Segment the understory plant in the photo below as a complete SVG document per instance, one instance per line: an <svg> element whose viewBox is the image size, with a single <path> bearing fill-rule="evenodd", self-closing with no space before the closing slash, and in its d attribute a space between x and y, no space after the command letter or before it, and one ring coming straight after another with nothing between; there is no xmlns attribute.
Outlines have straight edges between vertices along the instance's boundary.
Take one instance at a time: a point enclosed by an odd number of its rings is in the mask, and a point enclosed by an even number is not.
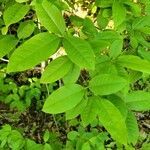
<svg viewBox="0 0 150 150"><path fill-rule="evenodd" d="M135 112L141 112L150 110L150 92L147 90L140 89L135 90L134 86L137 81L144 78L149 77L150 71L150 0L93 0L87 1L86 14L83 16L85 12L80 10L81 12L77 13L77 8L82 6L80 1L56 0L0 0L0 11L1 15L0 22L1 31L0 40L0 57L3 61L5 58L8 62L6 70L7 75L13 72L17 73L31 69L41 68L41 72L40 83L47 86L58 82L58 87L51 92L47 88L48 96L44 103L42 110L45 113L54 115L62 113L66 117L66 122L72 120L76 120L82 127L86 128L90 126L95 127L102 127L108 134L103 131L94 131L88 134L75 131L68 132L68 140L66 146L69 150L73 149L82 150L96 150L105 149L104 145L104 141L108 140L108 137L116 143L118 149L134 149L139 137L139 131L137 121L135 116Z"/></svg>

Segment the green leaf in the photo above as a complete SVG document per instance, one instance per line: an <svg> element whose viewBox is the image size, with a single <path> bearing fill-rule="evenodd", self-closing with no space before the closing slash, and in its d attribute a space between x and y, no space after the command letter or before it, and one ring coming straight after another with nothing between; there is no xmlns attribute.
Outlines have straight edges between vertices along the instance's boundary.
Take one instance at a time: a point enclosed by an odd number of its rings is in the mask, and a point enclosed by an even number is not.
<svg viewBox="0 0 150 150"><path fill-rule="evenodd" d="M86 68L89 69L94 70L95 66L95 58L94 53L89 43L86 41L77 37L69 36L70 37L66 37L63 41L63 43L66 53L67 51L68 56L72 61L73 62L77 65L82 68Z"/></svg>
<svg viewBox="0 0 150 150"><path fill-rule="evenodd" d="M121 90L127 85L127 81L123 78L119 76L115 75L107 74L103 74L95 76L90 82L89 85L90 90L96 95L108 95L114 93L115 93Z"/></svg>
<svg viewBox="0 0 150 150"><path fill-rule="evenodd" d="M94 24L91 19L87 18L85 18L83 23L82 32L86 34L87 35L92 38L93 37L98 33L95 26L94 25Z"/></svg>
<svg viewBox="0 0 150 150"><path fill-rule="evenodd" d="M11 149L16 150L22 149L24 145L24 141L25 142L21 134L21 133L16 130L12 130L11 133L8 138L8 144Z"/></svg>
<svg viewBox="0 0 150 150"><path fill-rule="evenodd" d="M109 22L109 19L108 18L104 18L100 13L97 17L97 23L100 29L105 29Z"/></svg>
<svg viewBox="0 0 150 150"><path fill-rule="evenodd" d="M45 143L49 140L50 136L49 132L50 131L46 130L43 137Z"/></svg>
<svg viewBox="0 0 150 150"><path fill-rule="evenodd" d="M98 109L96 101L100 100L96 97L92 97L88 99L88 102L86 106L81 114L81 119L84 127L85 127L90 124L94 122L93 121L97 119Z"/></svg>
<svg viewBox="0 0 150 150"><path fill-rule="evenodd" d="M119 96L115 95L110 95L108 98L113 105L117 108L118 108L118 109L121 113L124 118L128 117L127 116L127 114L128 110L126 104Z"/></svg>
<svg viewBox="0 0 150 150"><path fill-rule="evenodd" d="M89 139L91 145L93 149L98 150L105 150L105 146L104 142L109 139L108 138L107 134L109 133L103 132L99 133L98 135L94 136L93 137Z"/></svg>
<svg viewBox="0 0 150 150"><path fill-rule="evenodd" d="M150 146L150 143L146 142L144 143L143 144L141 150L148 150Z"/></svg>
<svg viewBox="0 0 150 150"><path fill-rule="evenodd" d="M18 41L14 36L10 35L0 35L0 58L1 58L7 54L17 45Z"/></svg>
<svg viewBox="0 0 150 150"><path fill-rule="evenodd" d="M25 5L17 3L15 3L15 4L7 8L4 12L3 18L6 26L8 27L8 26L17 22L21 20L26 14L29 10L29 5Z"/></svg>
<svg viewBox="0 0 150 150"><path fill-rule="evenodd" d="M54 1L55 0L50 0L52 4L53 3L59 10L65 11L69 11L70 10L69 6L66 1L62 1L58 0Z"/></svg>
<svg viewBox="0 0 150 150"><path fill-rule="evenodd" d="M56 81L65 76L71 69L73 67L73 63L69 60L67 56L64 56L60 57L52 61L46 68L41 78L41 83L51 83Z"/></svg>
<svg viewBox="0 0 150 150"><path fill-rule="evenodd" d="M116 27L117 27L123 23L125 21L126 17L126 10L122 3L121 3L117 0L115 0L113 3L112 7L112 11L114 23Z"/></svg>
<svg viewBox="0 0 150 150"><path fill-rule="evenodd" d="M16 2L21 3L29 1L30 0L15 0Z"/></svg>
<svg viewBox="0 0 150 150"><path fill-rule="evenodd" d="M83 87L80 87L82 86L75 84L71 84L73 85L64 86L55 91L47 98L45 104L44 102L43 110L44 112L52 114L56 114L65 112L73 108L82 100L84 95L84 91Z"/></svg>
<svg viewBox="0 0 150 150"><path fill-rule="evenodd" d="M124 67L138 71L144 72L145 73L149 73L150 75L150 62L146 60L144 60L137 56L131 55L123 55L125 56L120 56L117 61L118 64Z"/></svg>
<svg viewBox="0 0 150 150"><path fill-rule="evenodd" d="M97 53L97 50L99 55L100 50L108 49L108 45L110 47L112 43L116 40L122 40L122 37L117 32L113 31L105 30L107 31L102 31L97 34L94 38L90 39L90 41L89 41L91 45L94 50L94 52L96 51Z"/></svg>
<svg viewBox="0 0 150 150"><path fill-rule="evenodd" d="M107 30L106 31L100 32L99 32L95 38L92 40L100 40L98 41L102 40L107 41L111 43L115 41L116 40L121 40L122 38L119 33L115 32L116 31Z"/></svg>
<svg viewBox="0 0 150 150"><path fill-rule="evenodd" d="M115 64L111 61L110 57L109 57L105 55L101 56L96 58L96 66L94 72L92 71L89 72L91 77L92 78L97 75L102 74L113 74L117 75L118 74Z"/></svg>
<svg viewBox="0 0 150 150"><path fill-rule="evenodd" d="M98 6L102 8L104 8L111 7L113 2L113 0L96 0L95 4L96 2L96 6Z"/></svg>
<svg viewBox="0 0 150 150"><path fill-rule="evenodd" d="M134 36L137 40L139 44L143 45L145 47L150 48L150 43L145 39L147 38L142 35L144 34L139 31L135 31L137 32L134 32Z"/></svg>
<svg viewBox="0 0 150 150"><path fill-rule="evenodd" d="M42 150L53 150L50 144L46 143L44 146L44 149Z"/></svg>
<svg viewBox="0 0 150 150"><path fill-rule="evenodd" d="M149 27L147 26L144 27L139 29L139 32L143 33L147 35L150 35L150 25ZM145 40L146 42L146 39ZM147 40L147 42L148 42L148 41Z"/></svg>
<svg viewBox="0 0 150 150"><path fill-rule="evenodd" d="M128 132L128 143L131 143L135 145L137 143L139 135L139 131L137 121L135 115L131 112L129 110L126 120L126 124Z"/></svg>
<svg viewBox="0 0 150 150"><path fill-rule="evenodd" d="M130 1L123 1L124 4L128 6L126 7L129 7L132 13L135 17L139 17L141 14L141 5L140 7L139 3L137 3ZM144 16L143 15L143 17L144 17Z"/></svg>
<svg viewBox="0 0 150 150"><path fill-rule="evenodd" d="M148 16L141 16L143 17L139 17L135 19L134 20L132 24L132 29L135 30L139 30L144 27L149 26L150 26L149 22L150 24L150 17Z"/></svg>
<svg viewBox="0 0 150 150"><path fill-rule="evenodd" d="M127 95L125 99L127 107L132 110L139 111L146 111L150 110L150 92L140 91L134 91L136 92L132 92Z"/></svg>
<svg viewBox="0 0 150 150"><path fill-rule="evenodd" d="M82 113L82 112L85 108L87 104L87 100L85 99L83 99L77 106L70 110L66 111L66 120L68 120L72 119L76 117L80 114Z"/></svg>
<svg viewBox="0 0 150 150"><path fill-rule="evenodd" d="M6 139L8 139L6 138L10 135L11 131L12 130L10 125L6 124L7 125L3 125L0 131L0 141L4 141Z"/></svg>
<svg viewBox="0 0 150 150"><path fill-rule="evenodd" d="M84 19L79 17L79 16L72 15L71 17L70 15L70 20L73 25L79 27L81 27L83 24Z"/></svg>
<svg viewBox="0 0 150 150"><path fill-rule="evenodd" d="M19 27L17 31L17 35L19 38L20 39L24 39L30 36L33 32L35 28L35 24L34 23L32 20L30 20L20 23Z"/></svg>
<svg viewBox="0 0 150 150"><path fill-rule="evenodd" d="M82 146L81 150L91 150L91 147L89 142L85 142Z"/></svg>
<svg viewBox="0 0 150 150"><path fill-rule="evenodd" d="M43 149L43 145L39 144L38 145L35 141L28 139L26 141L25 149L28 150L30 149L35 150L42 150Z"/></svg>
<svg viewBox="0 0 150 150"><path fill-rule="evenodd" d="M75 131L69 131L67 135L67 138L72 141L79 137L80 136L79 132Z"/></svg>
<svg viewBox="0 0 150 150"><path fill-rule="evenodd" d="M44 0L41 2L36 1L36 5L35 5L37 16L39 19L42 25L50 32L60 34L64 34L64 33L66 29L65 22L59 9L54 5L47 0Z"/></svg>
<svg viewBox="0 0 150 150"><path fill-rule="evenodd" d="M130 71L128 78L130 82L130 83L134 83L135 82L141 78L143 74L142 72L134 71Z"/></svg>
<svg viewBox="0 0 150 150"><path fill-rule="evenodd" d="M57 48L58 48L60 41L60 39L56 36L52 34L46 33L39 33L28 40L16 49L12 56L11 55L10 61L7 68L7 72L12 72L21 71L25 70L30 69L36 65L49 57L56 52Z"/></svg>
<svg viewBox="0 0 150 150"><path fill-rule="evenodd" d="M63 80L64 84L69 84L74 83L78 80L80 73L80 68L74 64L70 71L63 77Z"/></svg>
<svg viewBox="0 0 150 150"><path fill-rule="evenodd" d="M106 9L101 9L99 12L99 13L97 17L97 23L99 27L99 28L104 29L106 28L109 22L112 15L112 11L111 8L106 8L108 9L104 8Z"/></svg>
<svg viewBox="0 0 150 150"><path fill-rule="evenodd" d="M140 56L149 61L150 61L150 51L146 51L145 49L141 48L139 48L138 52L140 55Z"/></svg>
<svg viewBox="0 0 150 150"><path fill-rule="evenodd" d="M127 144L127 131L125 121L119 110L109 101L104 99L100 100L97 104L97 105L99 109L99 117L100 121L104 126L109 133L111 134L112 138L113 138L117 141L122 144Z"/></svg>
<svg viewBox="0 0 150 150"><path fill-rule="evenodd" d="M137 39L135 35L133 33L130 38L130 43L132 48L135 49L138 47L138 43L139 44Z"/></svg>
<svg viewBox="0 0 150 150"><path fill-rule="evenodd" d="M123 44L123 39L119 39L121 40L116 40L111 44L110 51L110 57L116 57L122 52Z"/></svg>

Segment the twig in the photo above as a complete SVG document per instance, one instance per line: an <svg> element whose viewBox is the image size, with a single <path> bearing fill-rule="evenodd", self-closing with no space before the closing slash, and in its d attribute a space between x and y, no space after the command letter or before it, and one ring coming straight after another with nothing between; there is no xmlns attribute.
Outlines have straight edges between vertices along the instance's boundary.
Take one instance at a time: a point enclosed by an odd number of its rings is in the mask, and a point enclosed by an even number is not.
<svg viewBox="0 0 150 150"><path fill-rule="evenodd" d="M0 58L0 60L4 61L5 62L9 62L9 60L2 58Z"/></svg>

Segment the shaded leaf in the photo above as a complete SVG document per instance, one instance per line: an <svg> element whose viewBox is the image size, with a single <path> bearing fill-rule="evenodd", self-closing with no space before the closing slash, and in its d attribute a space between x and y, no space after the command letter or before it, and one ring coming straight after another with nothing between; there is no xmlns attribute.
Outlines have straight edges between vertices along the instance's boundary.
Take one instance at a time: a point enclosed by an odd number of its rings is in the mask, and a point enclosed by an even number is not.
<svg viewBox="0 0 150 150"><path fill-rule="evenodd" d="M82 110L83 112L86 106L87 106L87 102L89 102L85 99L83 99L77 106L70 110L66 111L66 120L68 120L72 119L76 117L82 113Z"/></svg>
<svg viewBox="0 0 150 150"><path fill-rule="evenodd" d="M80 68L74 64L70 71L64 76L63 80L64 84L67 84L74 83L78 80L80 73Z"/></svg>
<svg viewBox="0 0 150 150"><path fill-rule="evenodd" d="M117 108L118 108L118 109L121 113L124 118L128 117L127 116L128 110L126 104L119 96L115 95L110 95L108 98L113 105Z"/></svg>
<svg viewBox="0 0 150 150"><path fill-rule="evenodd" d="M28 139L27 138L25 148L28 150L28 149L37 150L43 149L43 145L39 144L38 145L35 141Z"/></svg>
<svg viewBox="0 0 150 150"><path fill-rule="evenodd" d="M14 36L10 35L0 35L0 58L1 58L7 54L14 48L15 48L16 44L17 46L18 41Z"/></svg>
<svg viewBox="0 0 150 150"><path fill-rule="evenodd" d="M145 49L141 48L138 50L138 52L140 55L140 56L149 61L150 61L150 51L146 51Z"/></svg>
<svg viewBox="0 0 150 150"><path fill-rule="evenodd" d="M84 127L85 127L90 124L94 122L93 121L97 119L96 116L97 118L98 110L96 101L100 100L96 97L92 97L88 99L88 102L85 108L82 112L81 115L81 119Z"/></svg>
<svg viewBox="0 0 150 150"><path fill-rule="evenodd" d="M17 35L20 39L24 39L30 36L33 32L35 28L35 25L33 21L32 20L28 20L30 21L27 21L20 23L19 27L17 31Z"/></svg>

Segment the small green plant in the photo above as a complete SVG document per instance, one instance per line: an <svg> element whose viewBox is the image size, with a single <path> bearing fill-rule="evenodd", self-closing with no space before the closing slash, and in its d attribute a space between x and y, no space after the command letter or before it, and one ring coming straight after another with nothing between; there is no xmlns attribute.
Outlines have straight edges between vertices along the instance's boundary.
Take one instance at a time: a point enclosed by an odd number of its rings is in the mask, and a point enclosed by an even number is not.
<svg viewBox="0 0 150 150"><path fill-rule="evenodd" d="M47 86L59 81L59 85L55 90L51 91L47 88L48 96L43 106L42 111L52 115L64 113L67 121L77 119L78 124L85 128L89 126L104 127L110 135L119 149L133 149L137 142L139 137L139 131L137 121L134 112L138 111L146 111L150 110L150 94L149 90L135 90L134 85L137 81L150 74L150 42L150 0L139 0L135 1L131 0L96 0L91 2L89 9L93 16L79 17L75 12L73 1L63 0L58 0L54 1L50 0L1 0L2 14L1 20L0 51L0 58L6 57L9 61L7 66L6 73L19 72L35 68L33 67L41 65L42 75L39 82ZM94 149L94 150L105 149L104 143L107 139L106 135L100 132L81 133L72 131L68 136L66 147L79 150ZM20 106L20 98L17 93L21 96L25 97L25 108L30 107L30 102L33 97L39 100L40 89L36 88L27 88L29 94L24 94L26 87L17 88L15 84L7 86L3 96L9 94L6 99L12 106L16 106L22 110L22 101ZM52 149L47 145L48 137L48 133L45 133L44 140L46 149ZM49 58L53 58L46 67L43 67L43 61L47 61ZM17 29L14 34L10 33L13 28ZM54 58L56 52L61 54ZM80 5L79 1L75 1L76 5ZM1 83L2 87L6 86Z"/></svg>
<svg viewBox="0 0 150 150"><path fill-rule="evenodd" d="M107 133L100 133L96 130L94 130L90 132L86 132L83 130L79 131L81 132L72 131L68 133L68 139L66 147L68 149L84 149L82 150L90 149L99 149L97 150L105 149L104 146L104 141L108 140L109 139L107 135Z"/></svg>
<svg viewBox="0 0 150 150"><path fill-rule="evenodd" d="M44 149L45 150L50 150L52 149L50 144L46 143L51 137L45 137L48 135L44 134L44 140L45 144L38 144L34 142L34 141L27 138L24 138L21 133L17 130L11 129L13 128L9 125L4 125L0 131L0 148L5 149L3 150L7 149L16 150L24 149L22 150L27 150L31 149L36 150L36 149L40 150ZM53 144L54 146L54 143Z"/></svg>
<svg viewBox="0 0 150 150"><path fill-rule="evenodd" d="M38 81L34 81L34 79L29 79L30 83L31 81L30 85L24 85L20 86L20 87L15 84L13 80L9 79L0 78L0 93L1 93L0 97L0 101L6 103L4 104L9 104L11 108L16 109L22 112L26 110L31 104L32 100L37 101L38 104L39 102L39 106L40 108L40 104L41 88L40 83Z"/></svg>

